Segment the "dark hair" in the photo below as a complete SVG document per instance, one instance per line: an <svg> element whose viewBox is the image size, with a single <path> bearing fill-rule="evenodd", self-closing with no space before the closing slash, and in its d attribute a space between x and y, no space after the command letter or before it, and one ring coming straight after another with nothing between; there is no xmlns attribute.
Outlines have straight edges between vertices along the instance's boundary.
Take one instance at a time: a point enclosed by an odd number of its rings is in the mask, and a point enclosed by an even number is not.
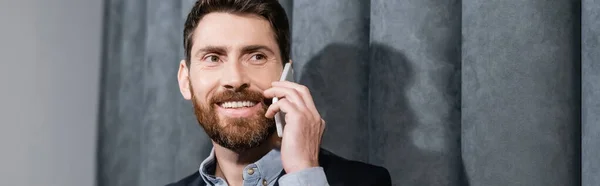
<svg viewBox="0 0 600 186"><path fill-rule="evenodd" d="M193 43L193 33L203 16L209 13L216 12L223 12L237 14L254 14L262 17L269 21L274 31L276 40L281 53L282 63L285 63L289 61L290 49L290 35L288 19L284 10L277 0L198 0L188 15L185 24L183 34L186 64L189 66L191 57L191 50Z"/></svg>

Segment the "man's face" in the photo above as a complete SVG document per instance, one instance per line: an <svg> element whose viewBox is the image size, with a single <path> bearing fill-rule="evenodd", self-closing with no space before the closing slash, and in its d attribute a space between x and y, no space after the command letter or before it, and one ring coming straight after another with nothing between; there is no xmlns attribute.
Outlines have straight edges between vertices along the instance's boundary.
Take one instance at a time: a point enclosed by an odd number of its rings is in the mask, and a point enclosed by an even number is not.
<svg viewBox="0 0 600 186"><path fill-rule="evenodd" d="M192 100L198 121L213 141L226 148L237 151L241 151L257 146L266 140L274 131L274 121L264 117L269 101L263 97L262 92L271 86L270 83L278 80L282 71L280 52L270 23L261 17L254 15L238 15L226 13L209 13L203 17L193 35L193 45L191 49L191 58L188 72L184 61L180 62L179 79L179 85L184 98Z"/></svg>

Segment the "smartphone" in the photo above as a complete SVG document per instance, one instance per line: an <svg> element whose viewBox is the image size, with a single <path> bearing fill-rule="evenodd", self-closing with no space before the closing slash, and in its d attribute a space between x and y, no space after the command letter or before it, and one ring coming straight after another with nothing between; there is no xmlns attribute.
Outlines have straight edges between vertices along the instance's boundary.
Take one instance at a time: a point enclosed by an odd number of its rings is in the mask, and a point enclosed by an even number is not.
<svg viewBox="0 0 600 186"><path fill-rule="evenodd" d="M281 111L277 113L276 113L274 117L276 123L276 127L277 133L279 137L282 137L283 127L285 124L285 113ZM283 70L280 80L281 81L287 81L294 82L294 78L293 71L291 63L286 63ZM276 103L279 99L276 97L274 97L272 103Z"/></svg>

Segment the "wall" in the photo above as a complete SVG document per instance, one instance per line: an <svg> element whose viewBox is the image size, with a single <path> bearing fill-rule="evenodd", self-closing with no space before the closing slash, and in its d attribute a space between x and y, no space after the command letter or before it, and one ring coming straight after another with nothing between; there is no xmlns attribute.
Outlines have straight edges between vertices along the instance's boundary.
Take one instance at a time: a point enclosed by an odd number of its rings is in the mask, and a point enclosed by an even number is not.
<svg viewBox="0 0 600 186"><path fill-rule="evenodd" d="M0 185L20 186L25 185L76 186L95 185L95 164L98 98L103 7L103 1L55 0L51 1L39 0L28 0L24 1L0 1L0 157Z"/></svg>

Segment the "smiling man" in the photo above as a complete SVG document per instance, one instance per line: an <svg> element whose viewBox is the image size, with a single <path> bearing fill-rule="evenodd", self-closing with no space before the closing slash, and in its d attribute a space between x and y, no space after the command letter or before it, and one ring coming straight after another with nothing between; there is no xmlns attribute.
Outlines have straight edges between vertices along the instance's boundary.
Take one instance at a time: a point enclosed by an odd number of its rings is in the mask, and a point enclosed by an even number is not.
<svg viewBox="0 0 600 186"><path fill-rule="evenodd" d="M319 114L307 87L293 82L278 82L285 63L290 63L290 40L288 20L282 6L275 0L198 0L185 21L184 36L185 59L180 62L178 75L179 87L184 99L191 100L198 121L213 142L213 149L210 154L201 164L197 172L171 185L176 186L221 185L279 185L283 186L296 185L391 185L388 171L384 168L359 162L344 159L320 148L325 122ZM286 123L281 139L275 132L274 114L280 111L286 112ZM275 103L269 101L278 96L279 101Z"/></svg>

